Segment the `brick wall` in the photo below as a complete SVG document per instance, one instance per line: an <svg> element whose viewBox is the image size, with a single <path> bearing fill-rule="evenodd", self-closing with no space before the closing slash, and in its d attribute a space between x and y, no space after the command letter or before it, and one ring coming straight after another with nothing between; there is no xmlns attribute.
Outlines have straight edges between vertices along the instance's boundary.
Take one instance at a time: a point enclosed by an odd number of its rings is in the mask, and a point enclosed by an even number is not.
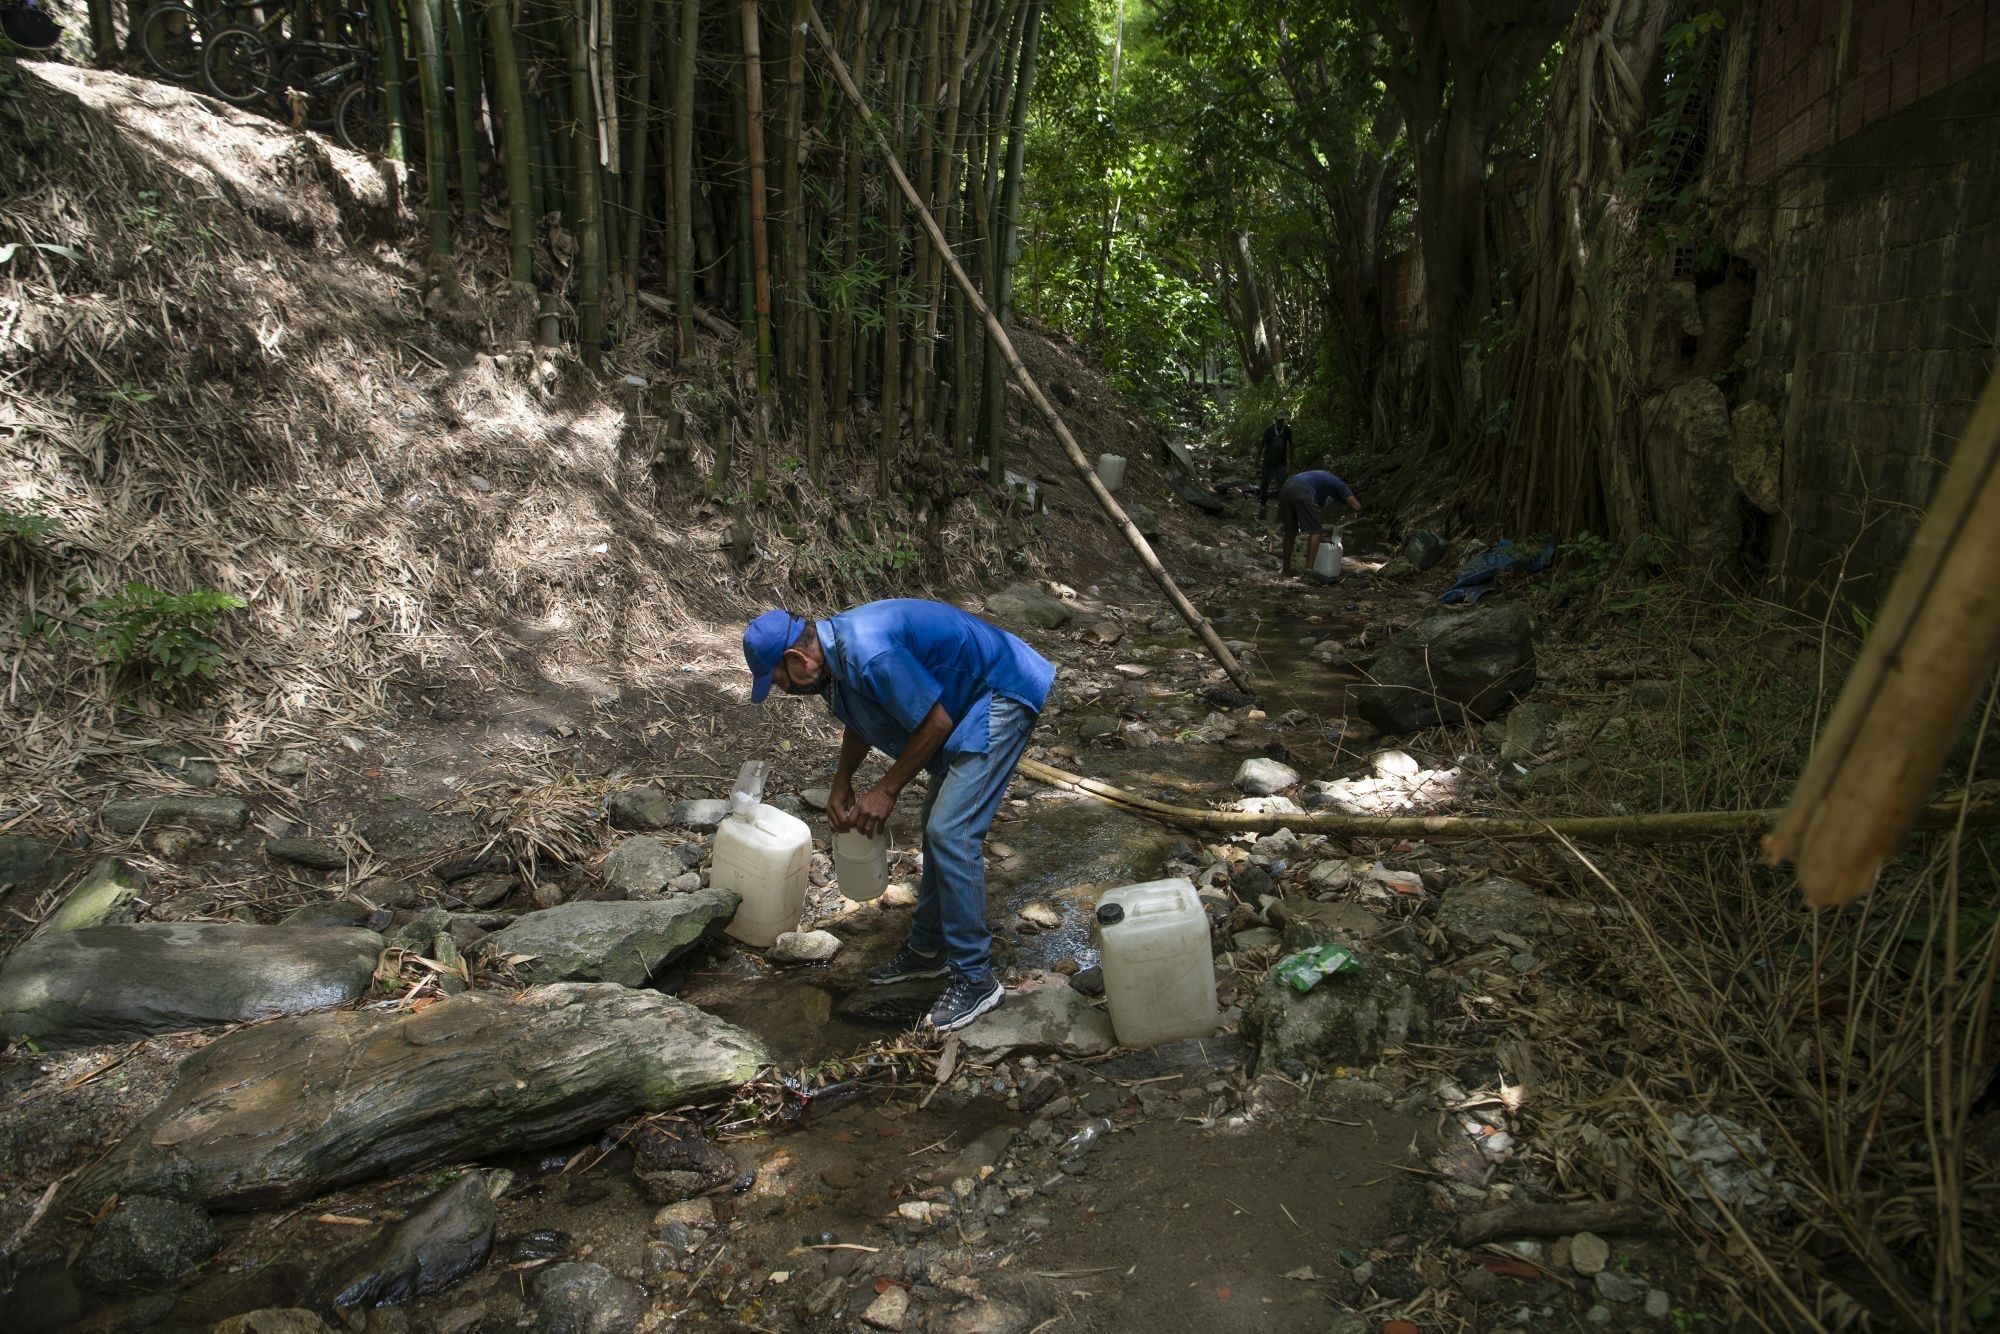
<svg viewBox="0 0 2000 1334"><path fill-rule="evenodd" d="M1766 0L1758 23L1748 175L1752 182L1764 181L1966 77L2000 58L2000 4L1993 0L1848 0Z"/></svg>
<svg viewBox="0 0 2000 1334"><path fill-rule="evenodd" d="M1965 18L1966 5L1853 2L1857 26L1866 18L1888 58L1890 109L1777 174L1755 197L1731 246L1757 266L1757 287L1737 401L1761 401L1777 415L1782 434L1781 500L1772 553L1777 570L1792 589L1828 589L1844 567L1844 594L1870 606L1884 593L1994 366L2000 317L2000 63L1990 63L1922 97L1930 34ZM1875 26L1879 12L1913 16L1911 27ZM1899 110L1893 105L1904 76L1912 102ZM1915 50L1913 73L1897 76L1905 53Z"/></svg>

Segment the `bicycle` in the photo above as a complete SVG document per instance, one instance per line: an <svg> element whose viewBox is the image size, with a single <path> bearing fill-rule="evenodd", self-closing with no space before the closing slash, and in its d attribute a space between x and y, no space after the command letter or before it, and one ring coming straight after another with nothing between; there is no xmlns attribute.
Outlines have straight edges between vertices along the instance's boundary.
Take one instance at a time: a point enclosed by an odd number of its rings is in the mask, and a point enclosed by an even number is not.
<svg viewBox="0 0 2000 1334"><path fill-rule="evenodd" d="M177 82L196 82L200 79L204 52L213 33L234 23L237 16L254 15L260 7L254 0L236 0L232 3L215 4L210 0L161 0L146 11L140 21L138 44L143 58L161 77ZM279 22L285 11L281 5L266 22Z"/></svg>
<svg viewBox="0 0 2000 1334"><path fill-rule="evenodd" d="M369 82L374 69L374 57L366 39L365 16L347 13L335 17L336 40L301 38L272 40L261 26L237 25L217 30L203 53L202 79L215 96L234 105L247 106L269 98L282 114L291 110L282 94L289 90L304 95L306 125L324 131L336 127L338 101L344 88Z"/></svg>

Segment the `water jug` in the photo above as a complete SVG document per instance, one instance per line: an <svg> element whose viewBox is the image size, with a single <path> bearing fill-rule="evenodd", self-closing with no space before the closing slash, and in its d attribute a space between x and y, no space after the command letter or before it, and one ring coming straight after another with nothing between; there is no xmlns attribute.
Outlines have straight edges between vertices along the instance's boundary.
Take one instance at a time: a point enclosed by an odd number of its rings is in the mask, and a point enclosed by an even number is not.
<svg viewBox="0 0 2000 1334"><path fill-rule="evenodd" d="M1341 576L1344 552L1341 534L1337 529L1323 537L1314 557L1313 569L1316 574L1331 581L1337 581Z"/></svg>
<svg viewBox="0 0 2000 1334"><path fill-rule="evenodd" d="M851 900L862 901L874 899L882 894L888 883L889 834L886 829L874 835L851 831L836 833L832 840L835 875L840 894Z"/></svg>
<svg viewBox="0 0 2000 1334"><path fill-rule="evenodd" d="M766 768L765 761L745 763L730 798L731 813L717 829L713 850L710 881L713 887L734 891L742 899L737 913L726 928L729 935L752 946L767 947L782 933L797 929L806 894L811 845L810 829L802 820L761 801Z"/></svg>
<svg viewBox="0 0 2000 1334"><path fill-rule="evenodd" d="M1122 456L1106 453L1099 456L1097 461L1096 470L1100 480L1107 490L1115 492L1121 483L1124 475L1126 460Z"/></svg>
<svg viewBox="0 0 2000 1334"><path fill-rule="evenodd" d="M1183 877L1121 887L1106 892L1098 901L1092 932L1101 955L1105 989L1113 1029L1121 1046L1139 1048L1179 1039L1212 1036L1218 1019L1209 926L1193 883Z"/></svg>

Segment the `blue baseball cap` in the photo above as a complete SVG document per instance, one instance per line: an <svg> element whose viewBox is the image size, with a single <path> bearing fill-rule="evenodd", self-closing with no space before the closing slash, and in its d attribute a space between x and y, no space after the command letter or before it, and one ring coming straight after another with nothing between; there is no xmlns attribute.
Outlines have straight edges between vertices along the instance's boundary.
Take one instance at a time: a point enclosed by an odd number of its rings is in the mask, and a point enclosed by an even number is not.
<svg viewBox="0 0 2000 1334"><path fill-rule="evenodd" d="M808 624L807 620L781 609L772 609L761 614L749 623L743 635L743 650L746 664L753 678L751 698L754 703L763 703L772 688L774 671L785 652L795 644Z"/></svg>

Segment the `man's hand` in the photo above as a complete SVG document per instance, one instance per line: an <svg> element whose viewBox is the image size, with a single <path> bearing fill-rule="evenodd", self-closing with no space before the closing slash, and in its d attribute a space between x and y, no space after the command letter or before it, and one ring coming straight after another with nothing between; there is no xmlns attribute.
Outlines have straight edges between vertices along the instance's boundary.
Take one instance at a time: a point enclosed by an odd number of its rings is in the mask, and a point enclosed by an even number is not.
<svg viewBox="0 0 2000 1334"><path fill-rule="evenodd" d="M879 782L854 803L849 814L850 826L857 831L871 836L885 829L901 791Z"/></svg>
<svg viewBox="0 0 2000 1334"><path fill-rule="evenodd" d="M831 829L835 832L845 832L851 827L854 815L853 806L854 800L851 785L845 777L837 776L830 788L826 811Z"/></svg>

